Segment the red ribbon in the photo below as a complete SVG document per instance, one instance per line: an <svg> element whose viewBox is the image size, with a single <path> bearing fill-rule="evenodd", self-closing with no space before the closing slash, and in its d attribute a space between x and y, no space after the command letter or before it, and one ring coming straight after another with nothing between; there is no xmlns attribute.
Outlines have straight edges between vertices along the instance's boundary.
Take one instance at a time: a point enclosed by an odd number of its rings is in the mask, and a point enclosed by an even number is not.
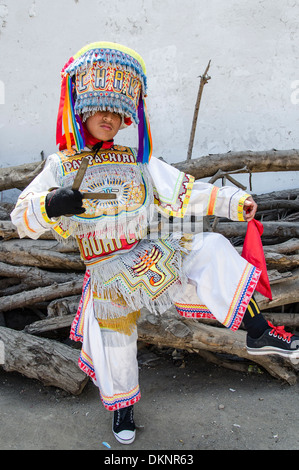
<svg viewBox="0 0 299 470"><path fill-rule="evenodd" d="M243 246L242 257L254 266L262 271L256 289L260 293L271 300L272 300L272 296L269 279L268 277L266 263L261 238L262 233L263 235L263 226L261 222L254 219L247 223L247 230Z"/></svg>
<svg viewBox="0 0 299 470"><path fill-rule="evenodd" d="M62 127L63 119L63 113L65 98L66 90L67 78L65 75L62 79L61 86L61 92L57 118L56 137L56 144L61 144L63 136L62 132L63 126Z"/></svg>

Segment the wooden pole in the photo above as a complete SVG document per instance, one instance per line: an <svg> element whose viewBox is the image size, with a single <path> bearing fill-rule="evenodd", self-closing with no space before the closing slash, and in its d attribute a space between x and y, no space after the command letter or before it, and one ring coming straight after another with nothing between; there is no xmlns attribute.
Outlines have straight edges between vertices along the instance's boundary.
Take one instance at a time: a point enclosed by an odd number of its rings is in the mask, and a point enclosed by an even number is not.
<svg viewBox="0 0 299 470"><path fill-rule="evenodd" d="M203 75L201 77L198 93L195 107L192 125L189 143L188 149L187 160L191 159L192 152L194 140L196 128L199 109L203 90L204 86L208 81L211 77L207 75L210 66L211 60L210 60Z"/></svg>

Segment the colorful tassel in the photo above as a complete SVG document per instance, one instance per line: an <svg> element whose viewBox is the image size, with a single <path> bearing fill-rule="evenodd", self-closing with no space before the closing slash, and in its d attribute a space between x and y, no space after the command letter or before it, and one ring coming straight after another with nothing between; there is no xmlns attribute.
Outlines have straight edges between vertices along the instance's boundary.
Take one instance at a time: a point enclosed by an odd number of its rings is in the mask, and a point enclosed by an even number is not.
<svg viewBox="0 0 299 470"><path fill-rule="evenodd" d="M60 145L65 141L68 150L72 150L73 142L78 152L80 152L84 149L85 143L84 138L84 134L80 117L74 113L73 86L71 76L64 74L62 78L60 102L58 111L56 135L56 143Z"/></svg>
<svg viewBox="0 0 299 470"><path fill-rule="evenodd" d="M148 163L150 161L152 154L152 138L149 120L146 103L144 99L144 114L145 126L144 124L145 132L145 148L147 149L146 160L144 163Z"/></svg>
<svg viewBox="0 0 299 470"><path fill-rule="evenodd" d="M139 121L138 128L139 141L138 148L137 162L144 163L149 163L152 153L152 139L150 127L145 100L141 97L140 97L138 109L138 117Z"/></svg>
<svg viewBox="0 0 299 470"><path fill-rule="evenodd" d="M66 80L66 76L62 76L61 86L61 90L59 106L57 119L56 136L56 144L58 145L62 143L63 133L63 126L62 121L64 104L65 98Z"/></svg>

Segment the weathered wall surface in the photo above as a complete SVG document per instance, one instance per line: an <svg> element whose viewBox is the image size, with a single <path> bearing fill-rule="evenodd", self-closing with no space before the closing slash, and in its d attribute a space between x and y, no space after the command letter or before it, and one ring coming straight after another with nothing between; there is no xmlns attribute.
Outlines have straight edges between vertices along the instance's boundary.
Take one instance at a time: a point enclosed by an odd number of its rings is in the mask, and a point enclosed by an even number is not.
<svg viewBox="0 0 299 470"><path fill-rule="evenodd" d="M149 84L148 106L151 122L155 156L163 156L169 163L186 159L195 102L201 74L211 58L210 74L212 78L205 87L198 122L193 157L232 150L254 150L298 148L299 74L298 70L299 16L299 3L294 0L187 0L78 0L0 0L0 139L0 166L6 166L41 160L41 150L46 156L55 150L55 127L59 96L60 70L69 57L87 43L100 40L119 42L135 49L142 55L147 65ZM254 176L254 192L298 186L298 175L293 174ZM137 141L136 128L119 133L118 141L134 146Z"/></svg>

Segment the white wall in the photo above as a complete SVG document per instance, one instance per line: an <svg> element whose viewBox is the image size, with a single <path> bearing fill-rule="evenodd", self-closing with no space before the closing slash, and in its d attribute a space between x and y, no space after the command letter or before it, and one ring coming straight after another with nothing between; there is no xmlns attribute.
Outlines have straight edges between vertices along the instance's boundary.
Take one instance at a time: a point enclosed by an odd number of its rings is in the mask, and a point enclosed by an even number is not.
<svg viewBox="0 0 299 470"><path fill-rule="evenodd" d="M161 156L170 163L186 159L195 102L200 78L209 60L211 79L204 89L193 152L193 159L211 153L222 153L230 151L298 148L299 75L298 60L299 28L299 1L293 0L66 0L0 0L0 163L2 167L40 160L42 150L46 156L56 150L55 129L59 95L60 71L65 62L84 45L90 42L104 40L122 43L137 50L146 61L149 83L148 106L153 137L154 155ZM298 172L269 175L253 175L254 193L298 186ZM119 142L135 146L137 141L136 128L121 132Z"/></svg>

